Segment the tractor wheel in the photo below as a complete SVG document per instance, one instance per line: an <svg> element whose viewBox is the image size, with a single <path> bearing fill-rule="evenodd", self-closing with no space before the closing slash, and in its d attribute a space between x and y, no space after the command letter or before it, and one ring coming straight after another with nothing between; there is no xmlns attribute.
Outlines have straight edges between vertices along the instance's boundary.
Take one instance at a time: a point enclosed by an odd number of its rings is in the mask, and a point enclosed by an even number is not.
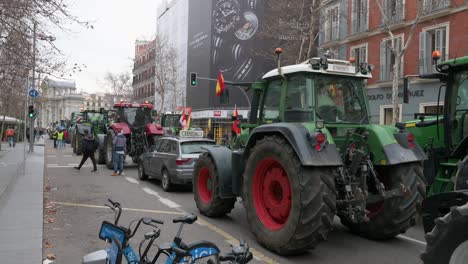
<svg viewBox="0 0 468 264"><path fill-rule="evenodd" d="M108 169L113 169L113 162L112 158L113 154L113 140L115 136L115 132L113 130L109 130L107 133L104 149L105 153L105 163Z"/></svg>
<svg viewBox="0 0 468 264"><path fill-rule="evenodd" d="M217 170L214 162L209 155L206 153L200 156L194 168L194 179L193 183L194 197L198 210L199 209L200 213L209 217L222 217L229 213L234 207L236 200L235 198L228 198L224 199L219 196L219 191Z"/></svg>
<svg viewBox="0 0 468 264"><path fill-rule="evenodd" d="M435 264L444 263L451 264L466 263L468 258L468 229L466 228L468 225L468 203L466 205L452 208L449 214L441 218L435 220L436 225L432 231L426 235L427 246L425 252L421 254L421 258L425 264Z"/></svg>
<svg viewBox="0 0 468 264"><path fill-rule="evenodd" d="M463 190L468 189L468 155L459 163L457 172L455 178L456 179L455 186L455 190Z"/></svg>
<svg viewBox="0 0 468 264"><path fill-rule="evenodd" d="M103 148L98 148L97 153L98 151L98 156L97 163L100 164L106 164L105 155L105 151L104 147L106 146L101 147Z"/></svg>
<svg viewBox="0 0 468 264"><path fill-rule="evenodd" d="M82 145L81 143L82 139L82 135L77 131L76 130L75 137L75 148L76 152L75 150L76 155L82 155Z"/></svg>
<svg viewBox="0 0 468 264"><path fill-rule="evenodd" d="M336 194L335 185L336 169L327 167L304 167L292 148L283 138L275 136L267 136L257 142L249 156L244 175L244 205L246 209L247 220L255 237L263 246L280 254L292 254L301 252L314 247L320 242L326 239L328 234L332 229L333 220L336 210Z"/></svg>
<svg viewBox="0 0 468 264"><path fill-rule="evenodd" d="M349 228L352 232L364 237L377 240L384 240L392 238L405 231L414 224L424 198L426 188L422 165L419 163L408 163L389 166L376 167L376 171L380 181L383 183L387 190L395 189L404 186L409 191L408 195L391 198L385 201L367 205L369 222L354 223L345 216L340 216L342 223ZM376 193L371 188L369 193Z"/></svg>

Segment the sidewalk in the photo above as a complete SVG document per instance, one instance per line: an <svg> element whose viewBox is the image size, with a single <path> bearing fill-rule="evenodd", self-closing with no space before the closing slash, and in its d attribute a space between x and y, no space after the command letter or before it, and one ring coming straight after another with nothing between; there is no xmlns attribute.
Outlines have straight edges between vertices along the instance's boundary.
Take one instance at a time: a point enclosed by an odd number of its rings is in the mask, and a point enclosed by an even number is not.
<svg viewBox="0 0 468 264"><path fill-rule="evenodd" d="M27 263L42 263L43 210L44 149L44 147L35 144L34 153L30 154L26 154L26 161L23 162L24 149L22 144L17 144L15 150L0 151L0 167L3 163L8 170L1 168L2 172L0 178L10 178L5 188L5 182L1 183L4 189L0 194L0 263L20 264Z"/></svg>

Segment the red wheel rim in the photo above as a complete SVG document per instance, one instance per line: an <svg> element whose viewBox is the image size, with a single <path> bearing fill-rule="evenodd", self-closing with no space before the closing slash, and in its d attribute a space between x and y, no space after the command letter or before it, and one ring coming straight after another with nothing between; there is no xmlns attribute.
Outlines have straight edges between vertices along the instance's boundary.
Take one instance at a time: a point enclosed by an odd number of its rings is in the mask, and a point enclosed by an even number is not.
<svg viewBox="0 0 468 264"><path fill-rule="evenodd" d="M283 167L279 162L272 158L264 158L258 165L255 171L253 182L253 195L254 205L259 219L266 228L275 231L283 228L287 221L291 210L291 190L289 178Z"/></svg>
<svg viewBox="0 0 468 264"><path fill-rule="evenodd" d="M204 167L199 172L197 185L198 189L199 196L203 203L208 204L211 202L212 196L211 180L212 180L210 172L208 168Z"/></svg>

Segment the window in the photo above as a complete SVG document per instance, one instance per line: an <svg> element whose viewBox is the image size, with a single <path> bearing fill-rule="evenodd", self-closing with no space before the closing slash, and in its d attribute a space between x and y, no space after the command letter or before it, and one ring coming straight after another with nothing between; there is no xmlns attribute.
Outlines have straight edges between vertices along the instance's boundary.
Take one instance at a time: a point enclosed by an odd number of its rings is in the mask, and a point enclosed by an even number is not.
<svg viewBox="0 0 468 264"><path fill-rule="evenodd" d="M281 93L282 83L282 79L278 79L280 80L275 80L270 82L264 96L263 117L265 121L278 119L279 118L280 110L279 112L280 104Z"/></svg>
<svg viewBox="0 0 468 264"><path fill-rule="evenodd" d="M422 32L420 32L419 38L420 52L419 57L420 73L429 73L436 72L436 65L432 59L432 52L435 50L439 50L441 53L441 61L445 61L448 57L448 32L449 27L448 22L447 24L424 28Z"/></svg>
<svg viewBox="0 0 468 264"><path fill-rule="evenodd" d="M165 153L169 152L170 148L170 140L160 140L161 142L159 148L157 150L158 152Z"/></svg>
<svg viewBox="0 0 468 264"><path fill-rule="evenodd" d="M191 142L185 142L181 143L181 150L182 154L197 154L206 151L201 148L207 146L211 145L215 145L216 143L212 141L193 141Z"/></svg>
<svg viewBox="0 0 468 264"><path fill-rule="evenodd" d="M447 8L450 4L450 0L423 0L423 13L427 14L435 11Z"/></svg>
<svg viewBox="0 0 468 264"><path fill-rule="evenodd" d="M362 32L368 30L368 18L369 14L368 3L369 0L353 0L352 3L352 33L357 33Z"/></svg>
<svg viewBox="0 0 468 264"><path fill-rule="evenodd" d="M431 114L435 114L440 113L438 114L443 114L444 105L443 102L439 103L439 107L437 107L437 102L431 102L427 103L421 103L419 108L419 112L422 113ZM437 111L438 110L440 111Z"/></svg>
<svg viewBox="0 0 468 264"><path fill-rule="evenodd" d="M404 4L404 0L384 0L383 3L382 7L386 18L388 24L402 21L404 18L404 10L405 12ZM382 23L386 23L383 17L382 19Z"/></svg>
<svg viewBox="0 0 468 264"><path fill-rule="evenodd" d="M339 38L339 5L335 5L330 7L325 10L325 42L336 40Z"/></svg>
<svg viewBox="0 0 468 264"><path fill-rule="evenodd" d="M390 125L394 124L393 119L393 106L391 105L381 105L380 108L380 124L383 125ZM402 113L401 109L402 105L400 104L398 105L399 113L399 119L402 120Z"/></svg>
<svg viewBox="0 0 468 264"><path fill-rule="evenodd" d="M368 45L367 43L362 45L351 47L350 56L356 59L356 65L360 65L362 63L367 63L367 49Z"/></svg>
<svg viewBox="0 0 468 264"><path fill-rule="evenodd" d="M392 43L390 39L385 39L381 42L380 49L380 81L387 81L392 80L394 72L395 57L390 47L391 47ZM401 51L402 47L403 39L403 35L395 36L395 45L397 52ZM400 69L399 76L403 76L403 58L401 58L400 65Z"/></svg>

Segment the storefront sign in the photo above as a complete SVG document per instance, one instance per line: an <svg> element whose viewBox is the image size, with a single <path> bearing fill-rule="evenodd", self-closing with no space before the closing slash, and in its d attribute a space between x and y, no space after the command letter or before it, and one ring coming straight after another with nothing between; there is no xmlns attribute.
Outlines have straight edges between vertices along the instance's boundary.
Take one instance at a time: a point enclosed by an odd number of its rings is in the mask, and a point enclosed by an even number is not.
<svg viewBox="0 0 468 264"><path fill-rule="evenodd" d="M222 111L218 110L214 111L213 112L213 116L216 117L221 117L222 115Z"/></svg>
<svg viewBox="0 0 468 264"><path fill-rule="evenodd" d="M380 93L378 94L372 95L368 95L368 99L369 101L384 100L391 100L392 98L392 93ZM417 90L415 91L410 91L410 97L424 97L424 90ZM400 98L403 96L403 92L399 92L398 95L399 99Z"/></svg>

